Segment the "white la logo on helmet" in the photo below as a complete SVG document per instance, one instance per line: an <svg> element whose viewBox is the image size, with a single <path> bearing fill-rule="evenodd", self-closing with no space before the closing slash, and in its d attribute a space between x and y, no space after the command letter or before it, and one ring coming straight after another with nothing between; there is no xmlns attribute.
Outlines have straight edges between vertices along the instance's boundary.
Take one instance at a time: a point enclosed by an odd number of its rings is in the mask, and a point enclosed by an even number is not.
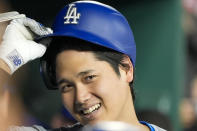
<svg viewBox="0 0 197 131"><path fill-rule="evenodd" d="M77 13L77 8L73 6L75 6L75 4L70 4L69 6L69 10L68 8L67 13L65 17L63 18L67 20L65 22L64 20L64 24L78 24L77 18L78 20L80 17L80 13ZM72 20L73 21L70 20L71 18Z"/></svg>

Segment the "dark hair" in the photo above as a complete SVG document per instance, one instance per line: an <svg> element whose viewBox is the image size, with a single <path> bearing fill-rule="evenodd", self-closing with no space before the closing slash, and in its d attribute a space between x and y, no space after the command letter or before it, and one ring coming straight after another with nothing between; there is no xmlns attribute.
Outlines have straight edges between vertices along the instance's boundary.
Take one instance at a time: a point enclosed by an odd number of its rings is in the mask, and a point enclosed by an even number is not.
<svg viewBox="0 0 197 131"><path fill-rule="evenodd" d="M114 70L118 76L120 76L119 67L120 65L124 67L128 67L128 65L122 63L122 61L125 56L125 55L119 52L94 44L91 43L80 39L68 37L65 40L65 37L56 37L51 41L51 45L48 48L45 54L47 65L48 71L52 71L48 74L51 74L50 77L54 77L50 79L55 81L52 83L56 83L56 73L55 71L56 67L55 63L56 65L55 59L56 61L57 54L61 53L62 51L69 50L85 51L89 51L93 53L97 59L101 61L105 61L109 63ZM133 80L130 84L131 91L133 100L135 100L135 95L133 87Z"/></svg>

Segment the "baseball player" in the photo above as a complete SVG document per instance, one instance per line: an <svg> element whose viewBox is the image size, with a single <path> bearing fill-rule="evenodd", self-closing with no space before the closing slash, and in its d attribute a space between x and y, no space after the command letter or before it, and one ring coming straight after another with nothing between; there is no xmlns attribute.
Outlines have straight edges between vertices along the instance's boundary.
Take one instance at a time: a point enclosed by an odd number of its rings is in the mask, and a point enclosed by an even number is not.
<svg viewBox="0 0 197 131"><path fill-rule="evenodd" d="M4 79L9 77L20 67L29 61L41 57L40 61L41 73L44 81L48 89L59 89L64 105L67 109L78 122L78 123L70 127L62 127L54 130L58 131L77 130L82 130L84 126L89 125L91 126L103 121L119 121L133 126L139 131L163 131L165 130L143 121L138 121L133 104L134 99L133 86L133 80L136 56L136 47L132 31L126 19L122 14L112 7L95 1L77 1L67 5L58 13L53 25L52 32L49 28L45 28L33 20L26 17L12 20L8 26L3 37L3 40L0 46L0 74ZM20 130L26 130L30 129L41 130L46 130L39 126L34 126L33 128L27 127L14 127ZM2 88L6 83L1 80L0 83Z"/></svg>

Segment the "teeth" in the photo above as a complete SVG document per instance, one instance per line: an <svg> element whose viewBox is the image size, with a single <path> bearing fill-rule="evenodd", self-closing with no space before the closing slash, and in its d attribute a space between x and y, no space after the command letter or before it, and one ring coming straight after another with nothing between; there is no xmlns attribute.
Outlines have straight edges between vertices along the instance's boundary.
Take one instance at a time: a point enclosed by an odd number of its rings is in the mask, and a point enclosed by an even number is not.
<svg viewBox="0 0 197 131"><path fill-rule="evenodd" d="M83 110L83 114L88 114L94 111L100 107L102 105L99 104L97 104L93 106L86 110Z"/></svg>

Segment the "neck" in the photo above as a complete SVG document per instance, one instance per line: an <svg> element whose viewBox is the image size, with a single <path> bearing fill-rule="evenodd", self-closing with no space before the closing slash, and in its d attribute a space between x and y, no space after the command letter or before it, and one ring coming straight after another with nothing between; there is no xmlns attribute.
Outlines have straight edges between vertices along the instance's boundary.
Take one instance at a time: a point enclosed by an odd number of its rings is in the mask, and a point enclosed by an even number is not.
<svg viewBox="0 0 197 131"><path fill-rule="evenodd" d="M124 113L120 114L123 116L120 117L120 121L130 124L139 128L140 130L141 131L150 131L150 129L146 126L140 123L139 122L139 121L135 112L135 110L132 97L131 93L128 94L130 94L125 104L125 105L122 110L123 110Z"/></svg>
<svg viewBox="0 0 197 131"><path fill-rule="evenodd" d="M131 94L130 94L122 110L125 112L121 114L123 116L119 118L123 119L121 120L123 121L130 124L135 125L139 124L135 111L135 110L132 97Z"/></svg>

